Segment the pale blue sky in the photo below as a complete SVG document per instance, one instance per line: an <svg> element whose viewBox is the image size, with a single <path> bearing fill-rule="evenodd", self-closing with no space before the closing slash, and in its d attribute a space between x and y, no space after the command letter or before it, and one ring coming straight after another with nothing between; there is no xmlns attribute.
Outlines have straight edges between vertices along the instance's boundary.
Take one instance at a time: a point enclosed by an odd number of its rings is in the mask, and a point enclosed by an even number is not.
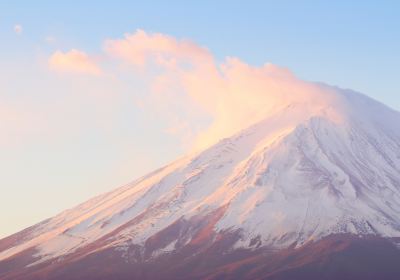
<svg viewBox="0 0 400 280"><path fill-rule="evenodd" d="M55 214L99 193L109 190L174 159L184 153L180 140L165 132L164 120L139 106L131 106L139 96L146 96L146 80L117 71L118 80L93 78L81 80L71 79L49 74L46 63L48 57L57 50L66 51L75 48L97 56L101 54L104 40L122 38L124 33L142 29L148 32L158 32L178 38L186 38L209 49L221 62L228 56L234 56L256 67L268 62L289 68L302 79L324 82L359 91L383 102L396 109L400 109L399 67L400 63L400 1L196 1L64 1L0 1L0 103L0 110L16 109L19 113L6 118L0 113L0 120L7 129L3 131L9 139L0 143L0 188L2 200L0 206L0 237L9 234ZM24 126L23 132L10 130L10 123ZM18 35L14 29L17 24L23 28ZM33 120L28 126L23 123L28 119ZM118 96L109 97L110 92L115 92Z"/></svg>

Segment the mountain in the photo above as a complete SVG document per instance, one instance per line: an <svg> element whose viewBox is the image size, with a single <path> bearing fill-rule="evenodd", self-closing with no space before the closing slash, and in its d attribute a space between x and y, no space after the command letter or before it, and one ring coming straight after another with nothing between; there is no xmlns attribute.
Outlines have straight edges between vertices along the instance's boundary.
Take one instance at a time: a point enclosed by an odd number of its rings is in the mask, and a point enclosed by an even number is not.
<svg viewBox="0 0 400 280"><path fill-rule="evenodd" d="M399 113L361 94L320 84L322 91L309 93L301 98L286 98L266 114L265 118L204 150L182 158L127 185L95 198L20 232L0 240L0 279L245 279L400 279L400 118Z"/></svg>

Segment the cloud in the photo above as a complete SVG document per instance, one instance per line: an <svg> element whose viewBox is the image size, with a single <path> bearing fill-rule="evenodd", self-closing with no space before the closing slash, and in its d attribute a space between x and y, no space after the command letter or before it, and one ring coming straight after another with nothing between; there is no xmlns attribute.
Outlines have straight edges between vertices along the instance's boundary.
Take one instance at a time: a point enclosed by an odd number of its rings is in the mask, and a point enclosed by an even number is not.
<svg viewBox="0 0 400 280"><path fill-rule="evenodd" d="M104 51L112 57L138 68L145 69L144 73L151 76L151 97L149 97L148 108L154 110L170 120L171 126L166 130L172 133L180 133L188 143L188 135L192 135L191 141L194 148L203 148L248 126L264 118L280 107L287 106L288 102L319 98L323 103L327 96L320 94L321 88L314 84L300 80L289 70L269 63L256 67L249 65L237 58L227 57L219 63L207 49L187 40L179 40L167 35L156 33L147 33L141 29L132 34L125 34L123 39L105 40Z"/></svg>
<svg viewBox="0 0 400 280"><path fill-rule="evenodd" d="M0 100L0 146L9 148L15 146L20 143L26 138L33 139L39 134L43 131L47 123L45 117L44 119L40 112L33 112L8 103L3 100Z"/></svg>
<svg viewBox="0 0 400 280"><path fill-rule="evenodd" d="M189 40L176 38L160 33L148 33L140 29L131 34L126 34L121 38L105 40L103 46L105 54L107 71L120 82L126 83L125 88L132 94L136 94L134 98L142 111L159 117L164 126L164 133L180 138L184 147L188 149L199 149L204 148L257 122L290 103L301 102L312 99L314 104L327 102L326 90L316 84L300 80L288 69L268 63L261 66L252 66L235 57L228 57L218 61L208 49ZM73 49L65 53L58 51L49 58L49 65L53 70L98 75L103 72L93 59L84 52ZM141 80L147 89L145 94L138 94L138 87L133 81Z"/></svg>
<svg viewBox="0 0 400 280"><path fill-rule="evenodd" d="M67 52L57 51L50 56L48 62L50 69L61 72L75 73L80 74L97 75L101 75L102 71L94 59L89 56L84 52L74 49Z"/></svg>
<svg viewBox="0 0 400 280"><path fill-rule="evenodd" d="M54 43L55 41L56 43L56 38L52 36L46 36L44 39L44 41L50 44Z"/></svg>
<svg viewBox="0 0 400 280"><path fill-rule="evenodd" d="M20 34L22 33L23 29L22 25L18 24L17 24L15 25L14 26L14 32L19 35Z"/></svg>
<svg viewBox="0 0 400 280"><path fill-rule="evenodd" d="M137 66L142 66L157 65L172 69L184 66L185 62L189 68L192 64L201 64L209 62L212 62L212 57L208 50L195 44L188 40L178 40L170 36L159 33L153 33L149 34L142 30L138 30L133 34L125 34L123 39L112 40L110 39L105 42L104 47L105 51L110 55L124 60Z"/></svg>

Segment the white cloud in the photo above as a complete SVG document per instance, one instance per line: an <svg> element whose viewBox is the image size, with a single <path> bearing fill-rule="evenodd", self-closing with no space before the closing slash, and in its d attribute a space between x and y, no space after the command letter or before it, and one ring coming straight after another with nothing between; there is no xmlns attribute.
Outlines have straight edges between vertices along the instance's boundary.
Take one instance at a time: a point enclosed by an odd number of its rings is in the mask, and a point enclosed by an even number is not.
<svg viewBox="0 0 400 280"><path fill-rule="evenodd" d="M43 39L48 43L50 43L50 44L55 42L56 40L56 38L52 36L47 36Z"/></svg>
<svg viewBox="0 0 400 280"><path fill-rule="evenodd" d="M14 32L17 34L21 34L23 30L23 29L22 25L18 24L17 24L15 25L14 26Z"/></svg>

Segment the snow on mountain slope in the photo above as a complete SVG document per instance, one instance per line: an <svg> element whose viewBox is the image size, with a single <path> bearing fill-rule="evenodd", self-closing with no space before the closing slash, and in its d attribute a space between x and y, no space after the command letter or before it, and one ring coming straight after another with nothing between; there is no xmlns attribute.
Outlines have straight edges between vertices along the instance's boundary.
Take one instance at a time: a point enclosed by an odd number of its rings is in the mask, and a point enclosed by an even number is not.
<svg viewBox="0 0 400 280"><path fill-rule="evenodd" d="M118 189L96 197L37 225L4 243L0 248L0 262L30 248L35 248L35 261L27 265L32 266L50 259L66 255L99 240L107 240L98 250L111 246L121 250L130 245L144 246L146 240L179 221L217 213L212 229L217 232L240 232L240 237L233 248L251 247L256 239L259 246L282 248L295 244L300 245L335 233L374 234L385 237L400 237L400 114L371 99L356 93L320 85L324 93L312 92L305 98L286 98L276 105L263 120L212 146L204 151L179 159L171 164ZM163 248L153 253L153 257L175 249L178 243L194 241L195 236L181 238L177 236Z"/></svg>

